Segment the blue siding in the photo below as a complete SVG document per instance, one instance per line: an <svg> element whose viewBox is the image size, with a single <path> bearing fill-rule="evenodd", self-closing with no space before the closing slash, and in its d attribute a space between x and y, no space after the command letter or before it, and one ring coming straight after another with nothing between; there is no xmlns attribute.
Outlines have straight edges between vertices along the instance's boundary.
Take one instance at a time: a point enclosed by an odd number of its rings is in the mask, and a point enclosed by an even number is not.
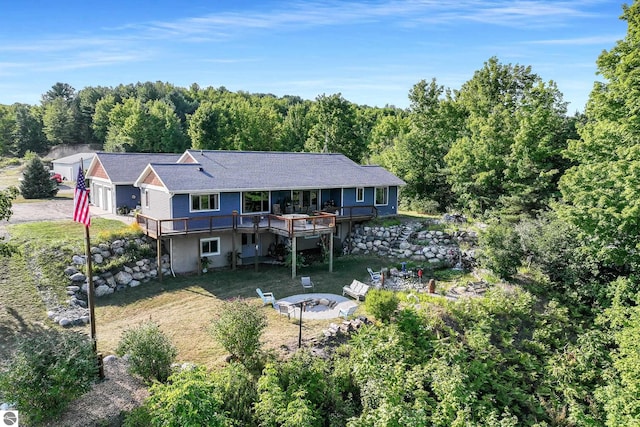
<svg viewBox="0 0 640 427"><path fill-rule="evenodd" d="M375 205L374 204L374 189L370 187L364 187L364 200L361 202L356 202L357 188L353 188L345 189L343 193L344 200L343 201L343 206L355 206L350 211L352 215L368 215L372 213L371 206ZM345 211L344 214L347 215L350 213ZM358 208L358 206L362 206L362 208Z"/></svg>
<svg viewBox="0 0 640 427"><path fill-rule="evenodd" d="M116 197L115 203L117 208L118 207L126 206L131 209L135 209L140 203L140 189L131 185L117 185L115 193ZM136 198L132 198L133 195Z"/></svg>
<svg viewBox="0 0 640 427"><path fill-rule="evenodd" d="M173 218L197 218L188 222L189 229L199 229L212 227L232 227L232 215L234 210L241 211L241 199L239 192L220 193L220 211L189 212L190 200L189 194L175 194L172 200ZM375 201L375 189L371 187L365 187L364 192L365 196L363 202L356 202L356 188L336 189L321 189L321 199L323 206L328 200L333 200L336 206L352 206L356 207L350 211L352 215L365 215L370 214ZM398 187L389 187L388 198L388 205L376 207L380 216L397 215L397 207ZM290 190L284 191L275 191L271 193L271 203L284 202L290 194ZM176 231L184 228L183 223L177 222L173 224ZM139 203L139 197L135 200L131 200L131 193L123 193L128 194L129 200L135 202L134 206ZM219 216L226 218L214 219L211 225L209 218ZM346 209L343 214L348 215L349 213ZM197 217L204 217L199 221ZM123 196L123 204L126 196ZM359 210L357 206L363 206Z"/></svg>
<svg viewBox="0 0 640 427"><path fill-rule="evenodd" d="M211 226L208 217L214 216L227 216L218 220L214 220L213 227L232 227L232 218L230 217L235 209L240 213L240 193L220 193L220 211L190 212L190 194L177 194L173 196L173 218L192 218L205 217L208 219L198 220L193 220L189 221L189 228L207 228ZM182 229L182 224L174 223L174 230Z"/></svg>
<svg viewBox="0 0 640 427"><path fill-rule="evenodd" d="M396 215L397 213L398 190L398 186L392 186L388 188L388 205L378 206L377 205L378 215L383 216Z"/></svg>

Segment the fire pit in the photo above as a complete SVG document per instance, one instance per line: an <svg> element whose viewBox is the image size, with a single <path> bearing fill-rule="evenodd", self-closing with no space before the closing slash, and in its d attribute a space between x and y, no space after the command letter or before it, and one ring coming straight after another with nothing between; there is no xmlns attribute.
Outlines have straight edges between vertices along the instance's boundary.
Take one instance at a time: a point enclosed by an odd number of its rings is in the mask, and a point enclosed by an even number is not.
<svg viewBox="0 0 640 427"><path fill-rule="evenodd" d="M353 305L354 301L340 295L330 294L313 293L311 294L303 294L295 295L278 300L276 304L282 302L294 305L299 304L304 302L302 315L303 319L329 319L339 317L340 309Z"/></svg>

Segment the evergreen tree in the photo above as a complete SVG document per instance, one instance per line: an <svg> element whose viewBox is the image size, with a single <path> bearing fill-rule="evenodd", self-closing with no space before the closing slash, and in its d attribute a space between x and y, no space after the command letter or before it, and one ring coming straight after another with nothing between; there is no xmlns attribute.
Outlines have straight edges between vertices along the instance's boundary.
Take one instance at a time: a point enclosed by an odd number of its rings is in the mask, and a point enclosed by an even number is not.
<svg viewBox="0 0 640 427"><path fill-rule="evenodd" d="M57 183L51 179L49 172L39 158L34 157L27 165L23 173L23 179L20 185L20 189L22 196L26 199L49 198L54 197L58 191Z"/></svg>

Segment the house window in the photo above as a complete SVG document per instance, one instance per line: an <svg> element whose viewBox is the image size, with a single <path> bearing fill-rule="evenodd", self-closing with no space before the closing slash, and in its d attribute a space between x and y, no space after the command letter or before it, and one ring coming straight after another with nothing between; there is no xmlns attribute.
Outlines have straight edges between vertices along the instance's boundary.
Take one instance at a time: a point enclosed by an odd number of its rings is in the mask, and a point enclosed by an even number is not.
<svg viewBox="0 0 640 427"><path fill-rule="evenodd" d="M375 205L387 205L388 203L388 187L376 187L375 190Z"/></svg>
<svg viewBox="0 0 640 427"><path fill-rule="evenodd" d="M356 202L364 202L365 198L364 192L364 188L363 187L360 187L356 188Z"/></svg>
<svg viewBox="0 0 640 427"><path fill-rule="evenodd" d="M200 240L201 252L201 256L203 257L215 255L220 255L220 240L219 236L214 238L208 238Z"/></svg>
<svg viewBox="0 0 640 427"><path fill-rule="evenodd" d="M252 192L243 192L243 213L254 213L269 212L269 192L265 191L256 191Z"/></svg>
<svg viewBox="0 0 640 427"><path fill-rule="evenodd" d="M149 191L145 189L143 193L144 203L145 208L149 208L150 205L149 200Z"/></svg>
<svg viewBox="0 0 640 427"><path fill-rule="evenodd" d="M216 211L220 209L219 204L219 195L220 194L216 193L211 194L191 194L191 212L200 211Z"/></svg>

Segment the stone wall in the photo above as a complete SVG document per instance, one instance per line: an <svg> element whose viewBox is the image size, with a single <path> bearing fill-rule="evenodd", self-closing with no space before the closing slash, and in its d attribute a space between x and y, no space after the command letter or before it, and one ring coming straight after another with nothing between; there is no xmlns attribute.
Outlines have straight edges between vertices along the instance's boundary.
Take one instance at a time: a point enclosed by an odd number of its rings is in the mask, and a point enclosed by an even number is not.
<svg viewBox="0 0 640 427"><path fill-rule="evenodd" d="M451 267L458 265L467 266L475 264L475 246L477 242L477 233L473 231L460 230L451 233L437 230L428 230L428 226L434 222L413 222L388 227L380 226L356 225L346 240L343 248L345 254L369 254L398 259L404 259L429 264L434 266Z"/></svg>
<svg viewBox="0 0 640 427"><path fill-rule="evenodd" d="M86 271L86 255L75 254L64 271L68 281L66 292L69 297L65 305L49 308L48 314L50 319L62 326L82 325L89 322L89 317L87 299L88 279L82 271ZM139 286L156 278L159 273L155 254L147 258L143 258L123 264L117 271L111 269L101 273L97 273L92 276L95 297L101 297L125 289ZM100 270L100 266L117 263L126 255L127 250L133 246L155 248L155 241L144 236L139 238L129 239L124 238L107 243L101 243L90 248L93 270ZM163 255L161 259L161 271L163 275L170 274L169 255Z"/></svg>

